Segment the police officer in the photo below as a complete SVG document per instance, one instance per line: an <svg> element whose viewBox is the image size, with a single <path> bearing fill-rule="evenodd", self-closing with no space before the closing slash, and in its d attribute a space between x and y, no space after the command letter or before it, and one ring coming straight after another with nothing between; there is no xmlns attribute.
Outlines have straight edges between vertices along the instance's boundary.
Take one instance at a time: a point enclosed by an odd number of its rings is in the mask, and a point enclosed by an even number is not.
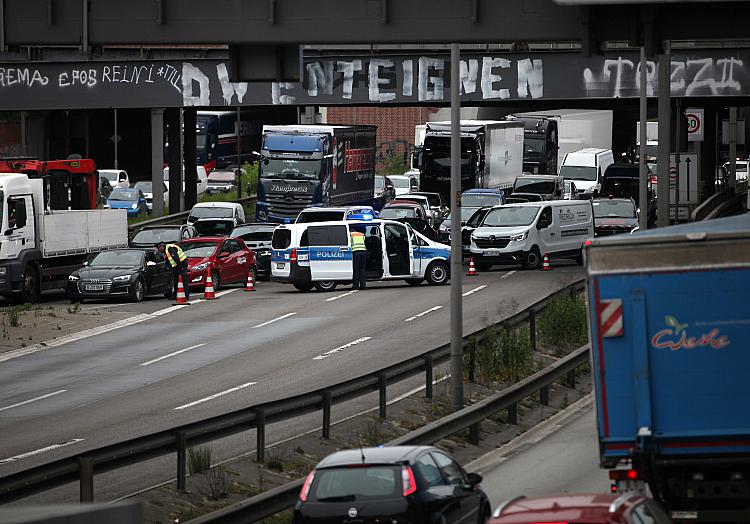
<svg viewBox="0 0 750 524"><path fill-rule="evenodd" d="M366 286L366 262L367 252L365 242L365 235L360 227L353 225L350 229L350 245L353 257L353 289L359 289L364 290Z"/></svg>
<svg viewBox="0 0 750 524"><path fill-rule="evenodd" d="M181 276L186 298L189 301L189 293L188 268L187 257L178 245L174 244L166 244L162 242L158 246L159 252L165 255L167 267L172 270L173 284L173 293L176 294L178 286L179 277ZM172 295L171 299L175 299L175 295Z"/></svg>

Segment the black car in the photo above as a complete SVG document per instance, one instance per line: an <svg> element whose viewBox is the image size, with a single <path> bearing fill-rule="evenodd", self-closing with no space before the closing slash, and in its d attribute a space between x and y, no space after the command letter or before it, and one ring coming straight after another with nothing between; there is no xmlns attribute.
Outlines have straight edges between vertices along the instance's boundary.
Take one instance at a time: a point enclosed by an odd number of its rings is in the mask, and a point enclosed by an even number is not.
<svg viewBox="0 0 750 524"><path fill-rule="evenodd" d="M164 256L156 251L136 249L118 249L99 253L85 263L83 267L72 273L69 277L67 295L71 302L82 302L86 299L97 298L125 297L134 302L141 302L146 295L162 294L166 297L171 296L173 283L170 270L166 267Z"/></svg>
<svg viewBox="0 0 750 524"><path fill-rule="evenodd" d="M435 229L434 230L428 221L418 218L410 218L406 217L404 218L399 218L394 220L396 221L409 224L413 229L426 237L430 240L439 242L438 233Z"/></svg>
<svg viewBox="0 0 750 524"><path fill-rule="evenodd" d="M230 237L242 239L248 247L254 251L256 259L256 265L259 278L263 280L270 280L271 274L271 242L275 225L266 223L247 223L238 226L230 233Z"/></svg>
<svg viewBox="0 0 750 524"><path fill-rule="evenodd" d="M212 236L229 236L232 230L236 228L238 224L238 220L234 218L200 218L193 223L193 225L197 231L199 237Z"/></svg>
<svg viewBox="0 0 750 524"><path fill-rule="evenodd" d="M395 189L389 178L385 176L375 176L374 189L373 207L377 212L385 206L385 205L396 197Z"/></svg>
<svg viewBox="0 0 750 524"><path fill-rule="evenodd" d="M638 216L635 202L630 198L605 198L592 200L594 216L594 226L595 236L613 235L623 233L628 233L638 226Z"/></svg>
<svg viewBox="0 0 750 524"><path fill-rule="evenodd" d="M438 523L484 523L490 515L490 504L487 496L479 487L483 477L475 473L467 474L460 465L444 452L430 446L396 446L379 448L363 448L336 452L321 461L305 480L294 514L294 524L323 524L345 522L367 523L384 522L419 524Z"/></svg>
<svg viewBox="0 0 750 524"><path fill-rule="evenodd" d="M471 257L470 249L471 239L471 234L479 227L480 227L486 216L493 207L490 206L477 209L466 222L462 227L462 255L466 258Z"/></svg>
<svg viewBox="0 0 750 524"><path fill-rule="evenodd" d="M147 226L143 227L136 232L129 244L130 247L145 248L156 247L160 242L169 243L173 243L199 236L196 230L193 226L185 225L161 225L159 226Z"/></svg>
<svg viewBox="0 0 750 524"><path fill-rule="evenodd" d="M632 198L636 204L639 200L640 173L638 164L617 163L609 165L603 175L601 187L599 195L604 198L610 197L619 198ZM646 175L647 175L649 182L647 182L647 210L640 210L647 213L647 222L649 226L655 225L657 216L657 206L654 189L651 185L650 180L652 173L648 167Z"/></svg>

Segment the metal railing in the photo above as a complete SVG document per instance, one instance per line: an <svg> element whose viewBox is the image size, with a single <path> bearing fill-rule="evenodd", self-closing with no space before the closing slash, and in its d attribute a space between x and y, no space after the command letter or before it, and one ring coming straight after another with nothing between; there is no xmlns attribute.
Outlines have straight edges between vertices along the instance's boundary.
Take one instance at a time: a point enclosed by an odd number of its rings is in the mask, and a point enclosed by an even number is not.
<svg viewBox="0 0 750 524"><path fill-rule="evenodd" d="M178 489L185 490L187 448L250 430L256 429L256 461L265 462L266 425L322 410L322 436L329 439L332 405L374 392L379 393L379 416L386 417L387 386L422 373L425 377L426 397L433 398L433 370L435 365L448 361L450 345L446 344L437 348L407 360L349 380L310 392L245 408L192 423L135 438L54 461L0 478L0 503L10 502L72 482L79 481L81 502L93 502L95 474L103 473L172 453L176 453L176 476ZM578 280L539 301L522 311L497 323L493 327L512 328L529 321L532 349L536 349L535 323L537 314L557 295L566 293L577 294L583 289L583 280ZM468 335L465 339L481 340L489 328L485 328Z"/></svg>
<svg viewBox="0 0 750 524"><path fill-rule="evenodd" d="M148 226L162 225L183 224L191 212L188 210L143 221L128 225L129 232L132 233L143 227ZM231 202L246 205L254 203L257 199L256 195L252 195L231 201Z"/></svg>

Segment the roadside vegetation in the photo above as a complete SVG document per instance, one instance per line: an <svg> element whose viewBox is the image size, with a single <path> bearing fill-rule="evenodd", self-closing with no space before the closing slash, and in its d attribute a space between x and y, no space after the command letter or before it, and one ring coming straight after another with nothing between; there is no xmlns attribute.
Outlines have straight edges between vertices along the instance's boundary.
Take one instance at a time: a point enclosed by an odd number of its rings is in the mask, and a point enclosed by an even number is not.
<svg viewBox="0 0 750 524"><path fill-rule="evenodd" d="M587 343L588 339L587 314L587 308L585 300L582 296L576 295L563 294L555 297L538 317L537 324L539 339L539 346L551 351L555 356L560 356Z"/></svg>

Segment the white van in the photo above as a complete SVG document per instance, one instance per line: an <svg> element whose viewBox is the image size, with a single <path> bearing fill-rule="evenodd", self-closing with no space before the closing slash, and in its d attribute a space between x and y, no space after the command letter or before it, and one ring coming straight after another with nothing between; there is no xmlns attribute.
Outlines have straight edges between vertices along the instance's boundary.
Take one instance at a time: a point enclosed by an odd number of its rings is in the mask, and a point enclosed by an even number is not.
<svg viewBox="0 0 750 524"><path fill-rule="evenodd" d="M298 290L309 291L314 287L320 291L331 291L339 284L351 283L353 276L353 265L350 244L350 233L353 228L364 232L367 251L366 274L367 281L404 280L411 285L418 285L424 280L433 285L447 284L449 277L450 246L431 241L405 224L393 221L376 219L371 221L348 221L287 224L275 228L272 239L272 281L294 284Z"/></svg>
<svg viewBox="0 0 750 524"><path fill-rule="evenodd" d="M100 178L106 178L109 182L112 189L121 188L130 188L131 186L128 174L126 171L117 169L99 169L98 172Z"/></svg>
<svg viewBox="0 0 750 524"><path fill-rule="evenodd" d="M197 195L203 194L206 190L208 185L208 177L207 172L204 166L199 165L197 168ZM169 182L169 167L165 167L163 170L163 178L165 182ZM183 189L183 194L185 187L185 182L184 177L185 175L183 166L183 177L182 181Z"/></svg>
<svg viewBox="0 0 750 524"><path fill-rule="evenodd" d="M588 198L592 196L597 195L601 186L602 177L607 167L615 162L612 150L608 149L590 148L586 148L575 151L566 154L562 162L559 174L566 180L570 180L574 181L577 188L582 195Z"/></svg>
<svg viewBox="0 0 750 524"><path fill-rule="evenodd" d="M239 225L246 222L244 209L241 204L232 202L204 202L202 203L197 203L191 210L187 220L187 225L193 225L198 219L207 218L225 218L234 219Z"/></svg>
<svg viewBox="0 0 750 524"><path fill-rule="evenodd" d="M530 202L497 206L490 210L480 226L471 235L470 252L475 258L477 269L488 270L492 265L510 262L521 263L524 268L535 269L541 265L544 252L551 258L572 258L580 265L582 261L582 248L585 240L594 236L593 208L590 200L557 200L544 202Z"/></svg>

